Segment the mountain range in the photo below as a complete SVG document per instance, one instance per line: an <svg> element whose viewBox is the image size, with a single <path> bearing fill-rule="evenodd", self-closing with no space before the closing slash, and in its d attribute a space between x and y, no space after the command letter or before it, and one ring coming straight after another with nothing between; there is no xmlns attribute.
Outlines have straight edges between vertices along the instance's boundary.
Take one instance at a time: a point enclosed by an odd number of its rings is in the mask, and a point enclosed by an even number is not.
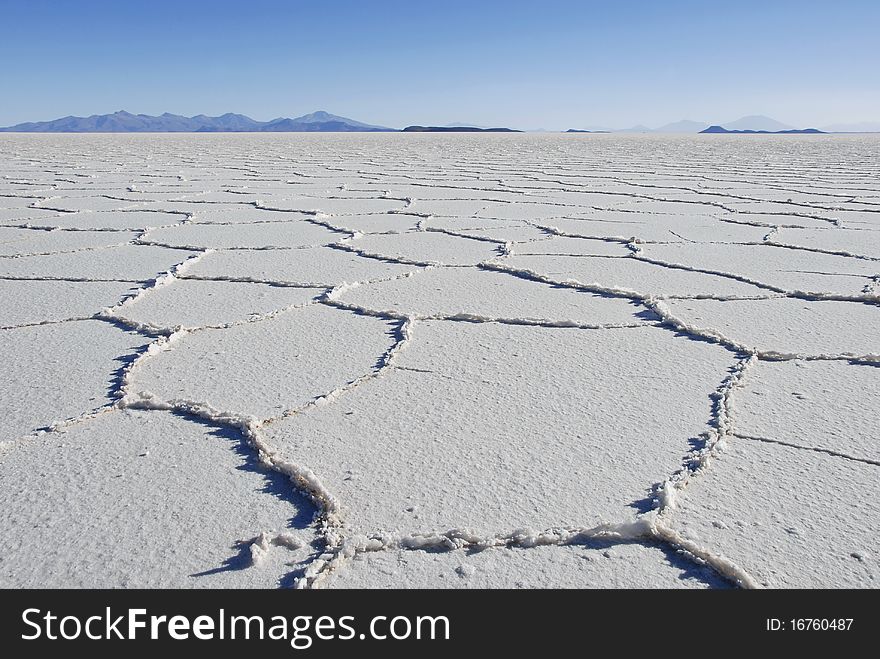
<svg viewBox="0 0 880 659"><path fill-rule="evenodd" d="M736 129L729 129L718 125L713 125L699 132L701 134L825 134L824 132L814 128L798 129L770 130Z"/></svg>
<svg viewBox="0 0 880 659"><path fill-rule="evenodd" d="M103 132L316 132L389 132L395 129L367 124L347 118L320 111L293 118L279 118L264 122L255 120L245 115L230 113L215 117L200 115L189 117L167 113L156 116L119 111L111 114L82 117L69 116L50 121L24 123L5 128L0 128L1 132L75 132L80 133Z"/></svg>
<svg viewBox="0 0 880 659"><path fill-rule="evenodd" d="M616 130L612 132L636 133L675 133L696 134L704 131L714 125L718 125L729 131L752 131L775 132L795 129L793 127L766 116L760 115L751 115L719 124L713 124L708 122L686 119L664 125L654 129L642 125Z"/></svg>
<svg viewBox="0 0 880 659"><path fill-rule="evenodd" d="M833 132L843 133L848 132L859 133L880 132L880 122L866 122L847 124L835 124L822 126L818 129L812 128L799 129L766 116L760 115L749 115L739 119L719 124L713 124L703 121L695 121L687 119L667 124L653 129L643 125L639 125L629 128L613 130L590 128L586 131L574 130L569 132L611 132L634 133L671 133L694 134L705 132L729 132L784 133L788 132L797 133Z"/></svg>
<svg viewBox="0 0 880 659"><path fill-rule="evenodd" d="M455 125L451 126L422 126L414 125L405 127L401 132L441 132L445 133L452 132L524 132L518 130L507 128L487 128L468 126Z"/></svg>
<svg viewBox="0 0 880 659"><path fill-rule="evenodd" d="M279 118L268 121L258 121L241 114L229 113L213 117L201 114L190 117L168 113L157 116L119 111L115 113L85 117L69 116L49 121L23 123L0 129L0 132L92 133L165 132L393 132L397 129L365 123L323 111L318 111L294 118ZM800 132L880 132L880 122L866 122L851 124L837 124L815 128L798 129L763 115L752 115L718 124L686 119L654 128L641 125L623 129L589 126L579 129L571 128L567 132L668 133L694 134L705 132L765 132L769 133ZM454 123L443 126L409 126L403 131L442 132L520 132L509 128L494 128L469 124Z"/></svg>

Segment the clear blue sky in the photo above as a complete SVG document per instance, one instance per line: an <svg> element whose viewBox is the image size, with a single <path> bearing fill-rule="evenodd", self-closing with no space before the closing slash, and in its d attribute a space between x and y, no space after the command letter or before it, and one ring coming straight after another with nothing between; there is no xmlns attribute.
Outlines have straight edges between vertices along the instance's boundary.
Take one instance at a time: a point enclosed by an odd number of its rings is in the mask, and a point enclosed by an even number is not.
<svg viewBox="0 0 880 659"><path fill-rule="evenodd" d="M656 125L684 118L720 123L747 114L767 114L787 123L810 127L840 121L880 121L880 0L699 2L695 0L551 0L491 2L299 0L198 1L0 0L0 124L127 110L140 113L219 114L234 110L262 120L323 109L367 122L395 126L463 122L531 128Z"/></svg>

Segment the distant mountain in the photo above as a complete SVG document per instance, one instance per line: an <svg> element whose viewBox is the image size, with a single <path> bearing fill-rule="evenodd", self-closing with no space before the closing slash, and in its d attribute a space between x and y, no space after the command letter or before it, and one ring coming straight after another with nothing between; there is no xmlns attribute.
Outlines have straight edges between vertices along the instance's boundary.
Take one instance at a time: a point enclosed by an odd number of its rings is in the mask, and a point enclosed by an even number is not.
<svg viewBox="0 0 880 659"><path fill-rule="evenodd" d="M491 128L488 126L482 125L470 122L454 122L443 125L443 127L455 128L459 127L463 127L487 128Z"/></svg>
<svg viewBox="0 0 880 659"><path fill-rule="evenodd" d="M790 129L770 131L766 130L730 130L722 126L714 125L699 132L702 134L823 134L825 132L814 128L800 129Z"/></svg>
<svg viewBox="0 0 880 659"><path fill-rule="evenodd" d="M695 134L700 132L709 126L708 122L702 122L689 120L685 119L677 122L667 124L656 129L652 132L663 133L691 133Z"/></svg>
<svg viewBox="0 0 880 659"><path fill-rule="evenodd" d="M709 123L685 119L680 121L667 124L655 129L642 125L637 125L631 128L617 129L610 132L623 133L671 133L694 134L704 132L710 125ZM785 130L792 130L792 127L765 116L753 115L741 118L737 120L722 124L721 126L731 131L756 131L775 132Z"/></svg>
<svg viewBox="0 0 880 659"><path fill-rule="evenodd" d="M333 115L323 111L319 111L295 118L280 118L264 123L259 130L263 132L385 132L394 131L394 129L371 125L343 117Z"/></svg>
<svg viewBox="0 0 880 659"><path fill-rule="evenodd" d="M318 111L304 115L292 120L298 123L305 124L319 124L329 122L341 122L351 126L369 129L384 128L384 127L368 124L351 119L331 114L324 111Z"/></svg>
<svg viewBox="0 0 880 659"><path fill-rule="evenodd" d="M333 115L324 111L318 111L292 119L281 118L268 122L262 130L276 131L285 130L299 132L364 132L393 131L394 129L368 124L344 117Z"/></svg>
<svg viewBox="0 0 880 659"><path fill-rule="evenodd" d="M880 132L880 122L858 122L860 123L840 124L834 124L821 127L821 130L827 132L842 132L867 133Z"/></svg>
<svg viewBox="0 0 880 659"><path fill-rule="evenodd" d="M614 132L614 129L606 126L592 125L583 125L581 128L572 130L585 130L591 132Z"/></svg>
<svg viewBox="0 0 880 659"><path fill-rule="evenodd" d="M507 128L481 128L470 126L414 126L405 127L402 132L521 132L523 131Z"/></svg>
<svg viewBox="0 0 880 659"><path fill-rule="evenodd" d="M83 117L70 116L50 121L25 123L5 128L0 128L0 132L86 132L286 132L370 132L391 131L395 129L372 125L320 111L294 118L280 118L265 122L257 121L244 115L229 113L216 117L210 117L202 114L190 117L166 113L156 116L119 111L112 114Z"/></svg>
<svg viewBox="0 0 880 659"><path fill-rule="evenodd" d="M780 122L767 116L759 115L749 115L730 122L725 122L720 125L731 131L742 130L776 132L787 130L792 130L794 127Z"/></svg>
<svg viewBox="0 0 880 659"><path fill-rule="evenodd" d="M179 124L175 126L166 126L164 131L171 132L176 129L182 131L198 131L213 130L227 132L241 132L258 130L260 123L244 115L229 113L216 117L209 117L205 115L199 115L189 118L166 113L157 119L174 117ZM147 115L137 115L149 119Z"/></svg>
<svg viewBox="0 0 880 659"><path fill-rule="evenodd" d="M642 125L637 125L631 128L621 129L613 132L628 133L649 133L654 131L646 126Z"/></svg>
<svg viewBox="0 0 880 659"><path fill-rule="evenodd" d="M69 116L50 121L25 123L0 130L20 132L142 132L154 130L164 132L196 130L207 123L199 121L196 117L190 118L166 113L160 116L136 115L123 111L119 111L113 114L84 117Z"/></svg>

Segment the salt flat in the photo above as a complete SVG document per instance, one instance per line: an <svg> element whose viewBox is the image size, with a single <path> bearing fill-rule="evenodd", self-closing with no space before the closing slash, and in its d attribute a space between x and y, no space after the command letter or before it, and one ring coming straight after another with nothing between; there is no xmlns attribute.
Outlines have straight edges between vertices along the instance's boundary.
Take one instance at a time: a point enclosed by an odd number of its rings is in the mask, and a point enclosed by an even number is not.
<svg viewBox="0 0 880 659"><path fill-rule="evenodd" d="M0 586L60 587L876 587L880 581L880 416L880 138L869 136L732 136L383 134L25 135L0 135L0 416Z"/></svg>

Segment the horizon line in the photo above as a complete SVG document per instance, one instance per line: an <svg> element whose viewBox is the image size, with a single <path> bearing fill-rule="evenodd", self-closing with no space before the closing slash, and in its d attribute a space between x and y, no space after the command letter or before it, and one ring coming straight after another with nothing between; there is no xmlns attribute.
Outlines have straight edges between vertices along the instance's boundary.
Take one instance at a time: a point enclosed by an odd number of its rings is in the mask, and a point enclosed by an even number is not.
<svg viewBox="0 0 880 659"><path fill-rule="evenodd" d="M49 124L67 119L78 119L83 120L120 115L158 119L165 117L176 117L193 120L202 117L215 120L230 116L239 117L258 124L267 125L278 122L291 121L320 114L372 128L398 132L412 126L420 126L434 128L463 127L483 129L489 128L476 122L426 123L409 124L402 128L378 124L370 124L322 110L317 110L293 117L281 115L266 120L256 119L247 114L231 111L213 115L202 112L192 115L180 114L167 111L155 115L121 109L108 113L94 113L87 115L68 114L45 120L31 120L0 127L5 132L68 132L73 133L90 132L94 133L147 132L163 133L168 132L263 132L267 131L230 130L199 131L175 130L138 131L134 130L72 130L52 129L44 131L34 130L14 131L16 127L30 125ZM766 115L750 114L734 120L716 123L685 119L665 123L655 128L640 123L633 126L616 128L579 123L583 128L571 125L566 128L535 128L519 129L499 124L493 127L532 133L539 132L555 132L580 131L597 133L606 132L628 132L679 133L692 134L701 132L695 126L695 130L661 130L679 124L704 125L703 129L737 123L747 119L766 120L789 129L795 128ZM816 130L831 129L823 132L858 133L880 132L880 121L839 121L818 126L812 125L794 130ZM832 130L836 128L844 128L849 130ZM866 129L857 129L863 125ZM318 132L334 132L330 131L313 131Z"/></svg>

